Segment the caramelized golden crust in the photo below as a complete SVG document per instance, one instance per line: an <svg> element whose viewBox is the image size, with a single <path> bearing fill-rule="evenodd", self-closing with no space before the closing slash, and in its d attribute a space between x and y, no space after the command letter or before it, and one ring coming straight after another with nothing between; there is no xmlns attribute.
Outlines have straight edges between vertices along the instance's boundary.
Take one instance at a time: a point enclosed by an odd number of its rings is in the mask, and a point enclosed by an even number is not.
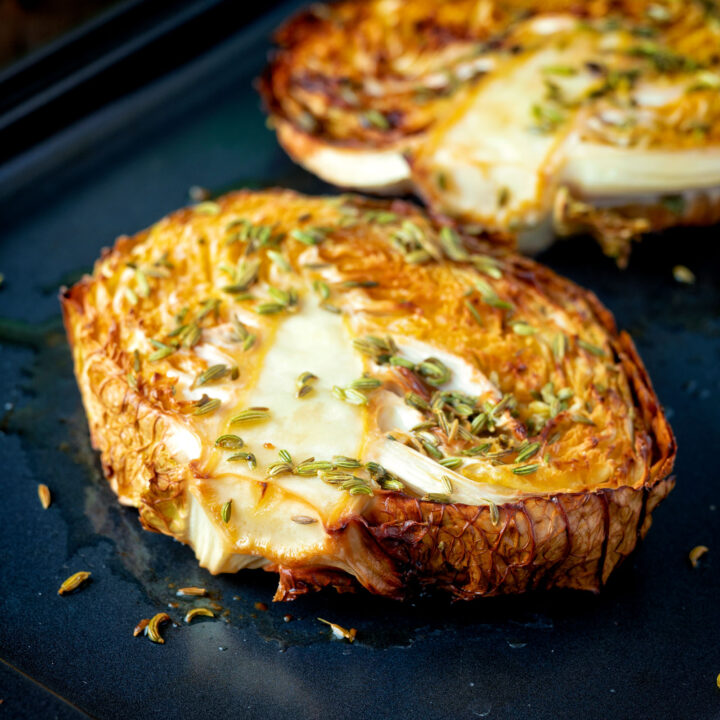
<svg viewBox="0 0 720 720"><path fill-rule="evenodd" d="M676 443L632 342L593 295L530 260L503 251L483 237L458 235L437 225L408 203L304 197L287 191L237 193L178 212L132 238L123 237L98 262L93 273L62 295L63 312L94 445L101 453L104 471L121 502L138 507L144 526L192 544L202 564L215 573L259 565L280 572L279 600L325 585L347 590L359 585L397 599L418 586L437 586L461 598L555 586L596 590L648 529L652 507L669 492ZM286 381L266 374L297 362L312 373L326 351L312 357L296 344L290 355L283 354L293 322L313 335L295 343L319 344L330 327L337 333L337 366L351 362L353 338L365 371L357 385L322 389L323 378L308 381L311 395L269 395L266 425L236 427L237 417L257 403L259 389ZM216 439L237 432L245 438L230 451ZM257 469L227 455L236 450L252 453ZM293 458L273 463L284 445ZM303 462L325 465L305 474ZM447 486L444 496L434 487L440 477ZM316 310L312 288L322 296Z"/></svg>
<svg viewBox="0 0 720 720"><path fill-rule="evenodd" d="M383 0L349 0L326 6L317 4L289 21L276 35L277 49L259 87L282 145L293 158L326 180L341 186L396 191L414 189L436 214L504 230L523 230L551 213L555 193L564 186L604 217L578 228L557 214L553 220L566 231L589 228L622 263L627 257L628 238L673 225L711 222L720 210L719 179L711 160L695 173L678 174L678 165L697 165L695 156L683 160L682 152L720 154L720 9L714 0L694 0L688 3L648 0L600 1L581 4L567 0L540 3L521 0L414 0L402 3ZM529 150L514 156L515 134L494 142L493 134L517 124L519 130L557 137L557 145L535 166L528 162L525 181L512 176L513 167L532 157L533 138L527 140ZM688 190L697 191L680 211L662 213L664 196L681 196ZM594 168L605 147L619 153L615 174ZM512 118L505 123L484 122L483 111L497 116L496 95ZM491 86L495 77L517 84L515 91L500 95ZM548 56L529 82L516 71ZM661 188L658 177L673 172L675 177ZM538 186L523 199L523 182ZM465 163L481 176L474 180ZM595 187L593 171L603 180ZM713 212L700 212L706 204Z"/></svg>
<svg viewBox="0 0 720 720"><path fill-rule="evenodd" d="M651 78L716 69L720 63L714 20L720 13L712 2L660 3L642 0L600 1L582 4L567 0L540 3L524 0L497 2L493 0L411 0L401 4L379 0L350 0L329 5L317 4L289 20L275 35L277 49L260 83L261 93L274 120L289 122L299 130L333 144L360 147L394 146L424 132L458 102L452 98L497 66L499 58L516 56L545 42L544 33L555 34L534 24L541 16L572 18L583 27L594 27L597 32L614 32L622 27L636 40L617 51L628 56L616 71L627 74L588 97L606 105L636 82L635 73ZM702 145L719 140L716 78L706 73L690 83L689 99L669 102L666 115L657 117L663 129L655 134L639 127L636 142L664 145ZM598 69L598 87L607 80ZM565 33L569 26L560 24L559 29ZM609 136L602 141L615 144Z"/></svg>
<svg viewBox="0 0 720 720"><path fill-rule="evenodd" d="M456 0L445 2L418 0L400 3L347 1L328 5L317 4L292 18L274 36L278 47L261 84L261 91L274 118L286 120L307 133L341 144L380 147L404 141L428 129L452 102L452 96L491 67L482 61L483 56L496 53L514 54L520 50L519 37L525 37L524 22L542 13L553 14L567 13L579 19L601 19L620 9L636 20L643 20L644 2L594 2L583 7L566 0L540 4L515 0L509 3Z"/></svg>

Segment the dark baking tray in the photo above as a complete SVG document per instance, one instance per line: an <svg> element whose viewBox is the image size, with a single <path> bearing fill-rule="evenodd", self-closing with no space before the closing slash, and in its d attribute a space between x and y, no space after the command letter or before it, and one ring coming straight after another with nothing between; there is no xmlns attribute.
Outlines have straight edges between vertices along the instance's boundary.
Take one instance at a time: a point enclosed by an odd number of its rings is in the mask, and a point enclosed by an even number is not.
<svg viewBox="0 0 720 720"><path fill-rule="evenodd" d="M137 231L186 201L188 188L195 183L215 190L280 183L309 192L328 189L289 162L266 127L251 82L263 65L269 33L289 7L266 16L202 56L78 122L0 168L0 270L7 278L0 291L0 459L3 511L0 526L0 718L94 716L98 717L391 718L720 718L720 637L719 606L720 500L715 457L720 438L720 246L717 229L685 230L648 238L634 250L629 269L622 273L585 238L560 243L540 258L555 269L594 290L634 336L678 436L677 488L657 512L647 540L599 595L557 592L452 604L442 597L401 604L372 597L325 594L273 606L274 577L259 571L215 577L198 568L191 551L168 538L141 531L135 510L120 507L105 483L93 453L60 322L56 289L76 278L118 234ZM203 584L223 609L221 619L166 630L166 645L155 645L130 633L138 620L166 608L177 622L190 603L176 599L174 587ZM92 583L73 597L57 597L59 582L79 568L93 571ZM331 639L318 615L359 631L355 645ZM695 286L677 285L670 270L681 262L697 272ZM39 481L51 486L55 502L43 512L35 494ZM699 568L692 570L686 554L699 543L710 547Z"/></svg>

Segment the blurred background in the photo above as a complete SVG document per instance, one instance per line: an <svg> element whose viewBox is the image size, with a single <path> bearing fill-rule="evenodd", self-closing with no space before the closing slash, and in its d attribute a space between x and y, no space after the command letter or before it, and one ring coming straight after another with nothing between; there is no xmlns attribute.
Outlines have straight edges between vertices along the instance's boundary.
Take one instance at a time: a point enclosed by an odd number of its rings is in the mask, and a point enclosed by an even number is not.
<svg viewBox="0 0 720 720"><path fill-rule="evenodd" d="M0 0L0 68L4 67L52 41L113 5L119 4L120 0Z"/></svg>
<svg viewBox="0 0 720 720"><path fill-rule="evenodd" d="M231 37L255 19L280 4L278 0L251 3L234 0L0 0L0 164L20 154L92 112L189 62Z"/></svg>

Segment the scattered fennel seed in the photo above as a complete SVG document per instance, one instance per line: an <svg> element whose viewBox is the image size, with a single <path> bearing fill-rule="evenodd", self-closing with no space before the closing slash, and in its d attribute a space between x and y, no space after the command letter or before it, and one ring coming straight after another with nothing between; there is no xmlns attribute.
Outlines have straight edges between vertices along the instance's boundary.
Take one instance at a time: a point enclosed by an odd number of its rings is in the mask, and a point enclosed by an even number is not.
<svg viewBox="0 0 720 720"><path fill-rule="evenodd" d="M352 644L356 637L357 632L355 628L346 629L341 626L321 618L316 618L321 622L327 625L331 628L333 634L336 638L348 640Z"/></svg>
<svg viewBox="0 0 720 720"><path fill-rule="evenodd" d="M592 344L581 339L577 339L577 345L584 350L598 357L605 357L606 355L605 351L601 348Z"/></svg>
<svg viewBox="0 0 720 720"><path fill-rule="evenodd" d="M310 385L304 385L297 389L296 396L299 400L300 399L311 393L313 391L313 387Z"/></svg>
<svg viewBox="0 0 720 720"><path fill-rule="evenodd" d="M135 275L137 284L137 292L139 296L144 298L148 298L150 294L150 288L146 274L141 269L137 268L135 271Z"/></svg>
<svg viewBox="0 0 720 720"><path fill-rule="evenodd" d="M446 457L439 460L439 463L444 467L451 469L455 469L462 465L463 459L459 457Z"/></svg>
<svg viewBox="0 0 720 720"><path fill-rule="evenodd" d="M210 298L202 302L201 306L201 310L198 314L196 319L198 323L203 321L206 317L212 313L216 321L219 319L219 310L222 300Z"/></svg>
<svg viewBox="0 0 720 720"><path fill-rule="evenodd" d="M381 338L372 335L368 335L363 338L355 338L353 341L353 347L364 355L372 358L377 362L381 363L387 361L389 357L397 354L397 347L391 337Z"/></svg>
<svg viewBox="0 0 720 720"><path fill-rule="evenodd" d="M512 311L514 307L512 303L506 300L502 300L492 286L486 281L482 279L476 281L476 288L485 303L497 309Z"/></svg>
<svg viewBox="0 0 720 720"><path fill-rule="evenodd" d="M312 524L317 523L317 519L306 515L295 515L290 518L292 522L303 525L308 525Z"/></svg>
<svg viewBox="0 0 720 720"><path fill-rule="evenodd" d="M214 613L208 608L202 607L198 607L192 609L185 614L184 620L187 624L191 623L193 619L200 616L209 617L214 617Z"/></svg>
<svg viewBox="0 0 720 720"><path fill-rule="evenodd" d="M238 435L232 434L225 434L218 437L215 442L215 446L221 448L234 450L239 449L244 446L244 441Z"/></svg>
<svg viewBox="0 0 720 720"><path fill-rule="evenodd" d="M196 322L192 322L187 328L187 329L182 336L182 343L183 347L192 348L201 340L202 330Z"/></svg>
<svg viewBox="0 0 720 720"><path fill-rule="evenodd" d="M220 206L218 203L211 201L207 201L196 204L193 209L196 213L206 215L215 215L219 214L220 210Z"/></svg>
<svg viewBox="0 0 720 720"><path fill-rule="evenodd" d="M341 308L333 304L326 302L321 302L318 306L323 310L337 315L342 313Z"/></svg>
<svg viewBox="0 0 720 720"><path fill-rule="evenodd" d="M429 493L420 498L425 501L444 504L448 504L450 501L450 497L448 494L436 493Z"/></svg>
<svg viewBox="0 0 720 720"><path fill-rule="evenodd" d="M691 550L688 556L690 562L693 568L698 568L699 560L705 553L709 552L709 547L702 545L698 545Z"/></svg>
<svg viewBox="0 0 720 720"><path fill-rule="evenodd" d="M297 466L295 470L298 475L316 475L321 471L329 471L333 469L333 463L326 461L304 461Z"/></svg>
<svg viewBox="0 0 720 720"><path fill-rule="evenodd" d="M349 386L351 389L358 390L370 390L378 388L382 385L382 381L376 378L368 377L361 377L351 382Z"/></svg>
<svg viewBox="0 0 720 720"><path fill-rule="evenodd" d="M203 597L208 594L205 588L191 586L178 589L176 593L177 597Z"/></svg>
<svg viewBox="0 0 720 720"><path fill-rule="evenodd" d="M312 372L305 371L296 379L296 398L303 398L314 390L313 384L318 378Z"/></svg>
<svg viewBox="0 0 720 720"><path fill-rule="evenodd" d="M361 115L361 122L367 127L372 127L381 130L387 130L391 128L390 123L385 115L376 109L369 109Z"/></svg>
<svg viewBox="0 0 720 720"><path fill-rule="evenodd" d="M405 256L406 262L410 264L421 264L427 261L431 258L430 254L424 249L420 249L408 252Z"/></svg>
<svg viewBox="0 0 720 720"><path fill-rule="evenodd" d="M552 343L552 351L556 361L561 362L564 358L568 343L567 338L563 333L557 333L554 337Z"/></svg>
<svg viewBox="0 0 720 720"><path fill-rule="evenodd" d="M379 210L368 210L363 215L363 219L368 222L375 222L382 225L393 223L398 221L398 214L389 211Z"/></svg>
<svg viewBox="0 0 720 720"><path fill-rule="evenodd" d="M329 299L330 295L330 289L328 285L323 281L318 279L313 282L313 289L316 293L323 301Z"/></svg>
<svg viewBox="0 0 720 720"><path fill-rule="evenodd" d="M398 355L394 355L389 358L389 365L397 367L403 367L412 370L415 368L415 364L403 357Z"/></svg>
<svg viewBox="0 0 720 720"><path fill-rule="evenodd" d="M291 237L307 245L316 245L325 240L328 230L324 228L310 228L303 230L296 228L290 232L290 237Z"/></svg>
<svg viewBox="0 0 720 720"><path fill-rule="evenodd" d="M512 324L511 326L514 333L523 336L528 336L533 335L538 331L526 322L522 321L519 321Z"/></svg>
<svg viewBox="0 0 720 720"><path fill-rule="evenodd" d="M440 231L439 240L444 253L450 260L461 262L469 260L469 256L463 245L461 238L455 230L445 225Z"/></svg>
<svg viewBox="0 0 720 720"><path fill-rule="evenodd" d="M361 467L362 463L356 459L345 456L334 456L332 460L333 465L339 468L348 469L353 469Z"/></svg>
<svg viewBox="0 0 720 720"><path fill-rule="evenodd" d="M525 475L535 473L539 468L541 464L535 463L533 464L529 464L513 468L512 472L517 475Z"/></svg>
<svg viewBox="0 0 720 720"><path fill-rule="evenodd" d="M152 363L165 358L174 353L176 349L174 346L169 345L153 339L150 342L157 350L149 356L148 360Z"/></svg>
<svg viewBox="0 0 720 720"><path fill-rule="evenodd" d="M348 481L352 481L354 476L349 472L334 470L321 471L318 474L321 480L330 484L337 485Z"/></svg>
<svg viewBox="0 0 720 720"><path fill-rule="evenodd" d="M429 455L435 459L438 460L442 459L443 455L441 451L434 444L423 438L418 438L419 442L426 452Z"/></svg>
<svg viewBox="0 0 720 720"><path fill-rule="evenodd" d="M274 477L281 474L288 473L293 473L294 469L292 465L288 462L282 461L274 462L267 466L266 471L266 477Z"/></svg>
<svg viewBox="0 0 720 720"><path fill-rule="evenodd" d="M373 493L372 489L366 485L362 485L358 484L346 489L347 489L350 495L372 495Z"/></svg>
<svg viewBox="0 0 720 720"><path fill-rule="evenodd" d="M221 364L217 364L209 367L197 376L195 383L198 387L221 379L231 372L227 365Z"/></svg>
<svg viewBox="0 0 720 720"><path fill-rule="evenodd" d="M697 281L694 273L690 269L683 265L675 265L672 270L673 278L679 283L692 285Z"/></svg>
<svg viewBox="0 0 720 720"><path fill-rule="evenodd" d="M269 286L268 292L274 300L284 306L287 306L294 303L295 294L293 290L289 290L287 291L277 287Z"/></svg>
<svg viewBox="0 0 720 720"><path fill-rule="evenodd" d="M520 463L524 462L534 456L539 450L541 446L540 442L535 442L528 445L518 452L515 461L516 463Z"/></svg>
<svg viewBox="0 0 720 720"><path fill-rule="evenodd" d="M270 418L270 413L267 407L251 407L234 416L230 421L231 426L233 424L266 420Z"/></svg>
<svg viewBox="0 0 720 720"><path fill-rule="evenodd" d="M228 500L222 505L221 510L221 515L222 521L226 524L228 523L231 517L232 509L232 500Z"/></svg>
<svg viewBox="0 0 720 720"><path fill-rule="evenodd" d="M416 409L423 411L428 411L431 409L429 403L423 398L419 395L413 392L409 392L404 396L405 403Z"/></svg>
<svg viewBox="0 0 720 720"><path fill-rule="evenodd" d="M465 306L471 314L473 318L479 326L483 327L483 322L482 317L477 308L473 304L471 300L466 298L464 301Z"/></svg>
<svg viewBox="0 0 720 720"><path fill-rule="evenodd" d="M292 267L288 260L279 252L271 250L267 250L267 254L275 265L284 272L292 272Z"/></svg>
<svg viewBox="0 0 720 720"><path fill-rule="evenodd" d="M565 121L566 117L565 113L553 105L549 104L542 105L540 104L534 104L531 108L531 114L535 122L534 129L541 133L547 133L552 132L560 126Z"/></svg>
<svg viewBox="0 0 720 720"><path fill-rule="evenodd" d="M46 484L38 484L37 490L38 496L43 509L48 509L51 503L51 494L49 489Z"/></svg>
<svg viewBox="0 0 720 720"><path fill-rule="evenodd" d="M196 401L194 410L192 414L196 416L214 413L221 405L221 401L216 398L208 398L205 394L200 400Z"/></svg>
<svg viewBox="0 0 720 720"><path fill-rule="evenodd" d="M364 393L351 387L343 388L339 386L334 386L332 390L333 394L336 398L353 405L365 405L368 403L368 399Z"/></svg>
<svg viewBox="0 0 720 720"><path fill-rule="evenodd" d="M553 65L551 66L546 66L542 68L542 73L547 74L565 76L572 76L577 74L577 69L571 66L563 65Z"/></svg>
<svg viewBox="0 0 720 720"><path fill-rule="evenodd" d="M382 489L390 491L397 491L399 492L405 489L404 483L397 478L392 477L390 478L382 478L378 480L382 488Z"/></svg>
<svg viewBox="0 0 720 720"><path fill-rule="evenodd" d="M242 460L246 461L251 469L255 469L257 466L257 462L254 453L241 451L230 456L227 459L228 462L234 462Z"/></svg>
<svg viewBox="0 0 720 720"><path fill-rule="evenodd" d="M497 195L497 204L499 208L505 207L509 201L511 196L511 193L508 187L504 186L499 189Z"/></svg>
<svg viewBox="0 0 720 720"><path fill-rule="evenodd" d="M490 513L491 521L494 526L498 525L500 518L499 510L496 504L490 501L487 501Z"/></svg>
<svg viewBox="0 0 720 720"><path fill-rule="evenodd" d="M286 309L287 305L282 303L274 302L265 302L258 304L255 308L255 313L262 315L276 314L281 312Z"/></svg>
<svg viewBox="0 0 720 720"><path fill-rule="evenodd" d="M437 387L446 383L452 378L451 371L440 360L430 357L418 364L415 368L416 372L422 376L426 383L434 387Z"/></svg>
<svg viewBox="0 0 720 720"><path fill-rule="evenodd" d="M260 265L260 261L257 257L252 259L242 261L234 275L233 282L229 285L223 287L223 291L229 294L237 295L246 291L256 282Z"/></svg>
<svg viewBox="0 0 720 720"><path fill-rule="evenodd" d="M164 644L165 641L160 634L159 626L164 623L170 621L170 618L168 614L163 612L164 613L158 613L149 620L145 630L147 637L153 642L159 644Z"/></svg>
<svg viewBox="0 0 720 720"><path fill-rule="evenodd" d="M87 571L79 571L67 578L61 585L58 591L58 595L64 595L73 592L86 582L91 577L91 572Z"/></svg>
<svg viewBox="0 0 720 720"><path fill-rule="evenodd" d="M500 261L491 256L483 254L474 254L470 258L477 270L496 280L502 278L502 271L500 268Z"/></svg>

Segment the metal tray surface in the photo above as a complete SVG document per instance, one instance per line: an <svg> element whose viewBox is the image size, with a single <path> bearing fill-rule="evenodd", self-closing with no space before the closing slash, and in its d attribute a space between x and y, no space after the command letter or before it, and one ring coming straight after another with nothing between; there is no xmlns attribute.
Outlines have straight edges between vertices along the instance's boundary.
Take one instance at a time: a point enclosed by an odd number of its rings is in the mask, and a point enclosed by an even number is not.
<svg viewBox="0 0 720 720"><path fill-rule="evenodd" d="M599 595L556 592L452 604L442 596L401 604L369 596L324 593L287 604L271 604L276 577L259 571L214 577L198 567L191 550L168 538L141 531L135 510L120 507L103 479L88 433L59 316L57 288L76 279L119 234L136 232L187 201L188 187L198 184L216 191L245 186L286 185L304 191L331 191L288 161L266 126L251 84L264 62L269 31L288 10L286 6L185 67L90 117L0 169L0 270L6 278L0 290L0 470L4 514L0 527L0 718L50 717L149 718L185 717L300 718L565 718L720 719L720 626L717 615L720 592L720 498L714 458L720 439L720 247L717 228L652 236L635 248L628 271L620 272L587 238L561 242L541 257L549 266L596 291L635 338L679 439L676 488L659 510L646 541ZM221 617L184 626L181 616L195 603L175 597L176 587L207 586ZM166 609L180 627L166 627L164 646L131 636L136 621ZM64 577L82 568L93 571L91 583L69 598L55 594ZM333 640L318 616L358 630L355 644ZM687 287L673 281L671 268L681 262L696 271L698 283ZM40 481L52 488L53 506L43 512L35 492ZM688 564L688 550L701 543L711 548L696 570Z"/></svg>

